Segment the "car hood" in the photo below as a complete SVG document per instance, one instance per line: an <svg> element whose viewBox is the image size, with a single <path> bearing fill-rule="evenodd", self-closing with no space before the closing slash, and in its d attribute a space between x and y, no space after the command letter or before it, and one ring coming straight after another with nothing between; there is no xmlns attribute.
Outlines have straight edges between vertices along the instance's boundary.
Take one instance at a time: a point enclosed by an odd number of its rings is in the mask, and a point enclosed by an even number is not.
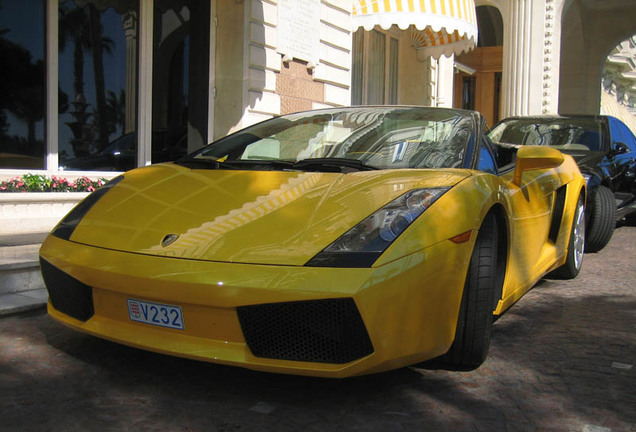
<svg viewBox="0 0 636 432"><path fill-rule="evenodd" d="M575 160L580 169L583 173L590 174L595 173L599 171L599 166L605 156L605 152L596 151L578 152L574 151L570 152L564 151L563 153L570 154Z"/></svg>
<svg viewBox="0 0 636 432"><path fill-rule="evenodd" d="M467 170L399 170L367 171L343 174L333 173L286 171L194 170L174 164L160 164L131 171L93 206L74 231L70 241L126 252L202 260L245 263L289 265L302 265L364 218L397 197L414 188L452 186L472 174ZM165 239L172 234L170 245Z"/></svg>
<svg viewBox="0 0 636 432"><path fill-rule="evenodd" d="M80 158L71 159L63 163L62 167L65 169L85 170L116 171L125 171L134 167L134 155L121 155L117 156L102 153Z"/></svg>

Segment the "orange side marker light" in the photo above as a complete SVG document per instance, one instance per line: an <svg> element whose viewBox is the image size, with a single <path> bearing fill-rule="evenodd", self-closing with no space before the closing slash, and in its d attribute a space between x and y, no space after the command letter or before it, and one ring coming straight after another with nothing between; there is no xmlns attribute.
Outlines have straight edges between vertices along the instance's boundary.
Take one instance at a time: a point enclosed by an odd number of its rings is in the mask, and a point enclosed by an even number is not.
<svg viewBox="0 0 636 432"><path fill-rule="evenodd" d="M472 231L473 230L470 230L463 233L448 239L454 243L459 244L469 241L471 239Z"/></svg>

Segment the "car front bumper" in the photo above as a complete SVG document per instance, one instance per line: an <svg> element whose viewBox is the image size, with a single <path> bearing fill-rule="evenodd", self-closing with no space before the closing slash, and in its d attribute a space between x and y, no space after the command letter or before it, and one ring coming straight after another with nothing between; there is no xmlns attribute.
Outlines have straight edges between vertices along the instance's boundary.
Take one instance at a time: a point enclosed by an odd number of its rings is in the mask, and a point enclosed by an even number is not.
<svg viewBox="0 0 636 432"><path fill-rule="evenodd" d="M127 253L84 245L49 236L40 250L49 295L48 312L56 320L74 329L115 342L160 353L271 372L330 377L343 377L384 371L433 358L446 352L453 341L465 278L476 234L469 241L461 244L445 241L377 268L349 269L262 265L200 261ZM132 321L127 304L130 299L177 306L183 311L184 329L173 329ZM283 349L270 349L272 343L282 343Z"/></svg>

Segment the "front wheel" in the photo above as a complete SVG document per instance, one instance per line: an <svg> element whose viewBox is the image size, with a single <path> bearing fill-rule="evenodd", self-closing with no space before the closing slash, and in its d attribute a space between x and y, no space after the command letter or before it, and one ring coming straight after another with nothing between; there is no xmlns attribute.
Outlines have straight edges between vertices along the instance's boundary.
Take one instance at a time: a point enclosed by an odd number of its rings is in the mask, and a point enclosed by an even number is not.
<svg viewBox="0 0 636 432"><path fill-rule="evenodd" d="M501 278L497 278L498 232L496 219L493 214L489 214L480 228L471 259L462 298L454 342L449 351L440 359L445 365L464 370L473 370L482 364L486 358L489 349L491 329L493 318L493 309L495 286Z"/></svg>
<svg viewBox="0 0 636 432"><path fill-rule="evenodd" d="M572 226L568 246L567 256L565 264L553 271L550 275L562 279L573 279L579 274L582 264L585 247L585 216L583 198L582 195L578 201Z"/></svg>

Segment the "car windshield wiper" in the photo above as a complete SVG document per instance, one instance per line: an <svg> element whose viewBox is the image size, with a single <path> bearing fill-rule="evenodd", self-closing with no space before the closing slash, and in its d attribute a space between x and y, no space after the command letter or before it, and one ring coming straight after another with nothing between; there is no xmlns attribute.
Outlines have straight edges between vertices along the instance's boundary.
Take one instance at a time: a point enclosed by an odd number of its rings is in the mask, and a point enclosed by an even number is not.
<svg viewBox="0 0 636 432"><path fill-rule="evenodd" d="M230 165L224 162L221 162L215 159L199 158L189 158L185 159L180 159L174 162L182 166L193 169L236 169L236 167Z"/></svg>
<svg viewBox="0 0 636 432"><path fill-rule="evenodd" d="M356 159L336 158L309 158L294 162L294 161L274 159L244 159L226 160L222 162L215 159L207 158L188 158L176 161L177 164L190 168L203 169L229 169L282 170L301 170L305 169L316 170L331 172L344 172L355 171L378 170L379 168L365 164L361 161Z"/></svg>
<svg viewBox="0 0 636 432"><path fill-rule="evenodd" d="M292 161L275 159L234 159L232 160L227 160L223 162L225 165L229 165L235 168L256 169L261 169L265 168L269 170L290 169L294 169L294 162Z"/></svg>
<svg viewBox="0 0 636 432"><path fill-rule="evenodd" d="M330 171L346 172L350 169L357 171L377 170L381 168L369 165L368 165L357 159L341 158L310 158L304 159L298 161L293 164L293 169L308 168L319 168L326 169Z"/></svg>

